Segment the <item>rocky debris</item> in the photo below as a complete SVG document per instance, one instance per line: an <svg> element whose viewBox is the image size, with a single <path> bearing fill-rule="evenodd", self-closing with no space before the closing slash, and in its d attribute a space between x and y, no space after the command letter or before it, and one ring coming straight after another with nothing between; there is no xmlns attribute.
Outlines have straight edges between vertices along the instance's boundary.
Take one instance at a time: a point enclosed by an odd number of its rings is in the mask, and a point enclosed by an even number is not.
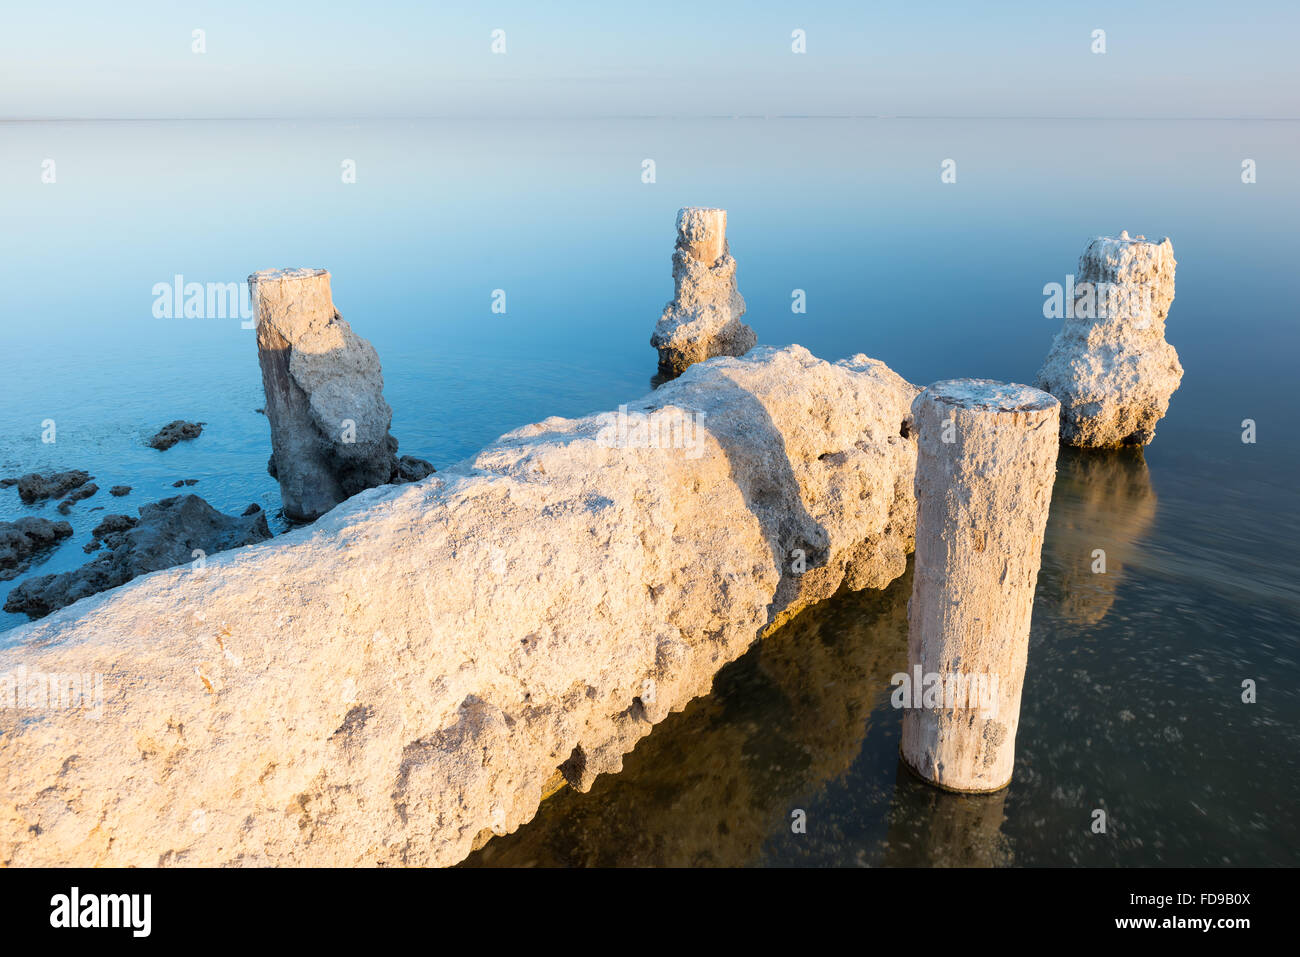
<svg viewBox="0 0 1300 957"><path fill-rule="evenodd" d="M399 458L393 482L417 482L436 472L434 466L426 460L408 455L404 455Z"/></svg>
<svg viewBox="0 0 1300 957"><path fill-rule="evenodd" d="M26 571L37 556L57 545L59 541L72 535L72 527L67 521L51 521L42 517L26 516L11 522L0 522L0 581L11 580Z"/></svg>
<svg viewBox="0 0 1300 957"><path fill-rule="evenodd" d="M267 471L279 481L285 517L294 522L311 522L346 499L366 489L399 481L398 441L388 431L393 413L383 397L383 378L378 354L369 342L357 335L333 306L329 272L323 269L265 270L248 277L256 314L259 358L267 401L266 411L271 427L272 452Z"/></svg>
<svg viewBox="0 0 1300 957"><path fill-rule="evenodd" d="M0 708L6 787L0 791L0 860L12 864L157 864L161 857L189 864L453 864L487 834L507 834L531 818L557 770L579 790L612 771L654 724L709 690L717 671L800 610L845 588L882 587L903 573L915 526L915 442L908 424L916 387L864 355L831 365L794 346L704 363L622 410L575 420L553 417L507 434L476 456L419 483L367 490L314 523L249 551L208 557L206 571L166 570L16 630L0 654L0 674L21 665L38 672L107 674L103 716L90 728L78 712L49 709L37 720ZM59 772L77 754L77 775Z"/></svg>
<svg viewBox="0 0 1300 957"><path fill-rule="evenodd" d="M197 438L202 433L202 427L207 423L199 422L189 422L182 420L175 420L162 427L147 443L152 447L161 451L169 449L181 441Z"/></svg>
<svg viewBox="0 0 1300 957"><path fill-rule="evenodd" d="M121 585L141 575L193 561L193 550L214 553L262 541L271 536L263 514L250 518L222 515L201 498L192 494L174 497L140 507L138 520L123 516L108 516L91 534L111 550L75 571L31 577L10 591L3 610L40 617L86 597Z"/></svg>
<svg viewBox="0 0 1300 957"><path fill-rule="evenodd" d="M1123 233L1119 238L1099 237L1092 240L1081 257L1072 302L1037 379L1038 387L1061 399L1061 440L1073 446L1104 448L1147 444L1154 439L1156 424L1165 414L1184 373L1174 347L1165 341L1165 321L1175 293L1175 258L1168 237L1157 243Z"/></svg>
<svg viewBox="0 0 1300 957"><path fill-rule="evenodd" d="M132 490L132 486L122 485L115 485L110 488L109 494L115 497L122 497L128 495Z"/></svg>
<svg viewBox="0 0 1300 957"><path fill-rule="evenodd" d="M252 503L240 514L243 516L247 516L255 514L262 511L261 506L256 503Z"/></svg>
<svg viewBox="0 0 1300 957"><path fill-rule="evenodd" d="M91 532L93 539L108 539L112 536L127 531L139 524L139 519L127 515L114 514L106 516Z"/></svg>
<svg viewBox="0 0 1300 957"><path fill-rule="evenodd" d="M30 473L17 478L13 484L17 485L20 498L25 504L32 504L38 501L62 496L69 492L82 486L93 477L85 470L70 470L56 473Z"/></svg>
<svg viewBox="0 0 1300 957"><path fill-rule="evenodd" d="M206 422L190 422L183 420L174 420L163 427L147 442L150 446L161 451L169 449L181 441L191 440L199 437Z"/></svg>
<svg viewBox="0 0 1300 957"><path fill-rule="evenodd" d="M75 503L90 497L97 493L99 489L97 485L92 482L81 486L70 493L68 497L57 505L58 512L65 515L68 514Z"/></svg>
<svg viewBox="0 0 1300 957"><path fill-rule="evenodd" d="M98 550L103 547L103 543L98 540L93 540L83 545L83 552L88 554Z"/></svg>
<svg viewBox="0 0 1300 957"><path fill-rule="evenodd" d="M680 210L677 219L678 236L672 259L675 292L653 332L650 343L659 353L659 379L666 379L679 375L692 364L719 355L742 356L756 345L755 332L741 321L746 308L735 281L736 261L731 257L726 237L726 210L690 207Z"/></svg>
<svg viewBox="0 0 1300 957"><path fill-rule="evenodd" d="M18 477L7 477L0 480L0 488L7 488L16 485L18 481Z"/></svg>
<svg viewBox="0 0 1300 957"><path fill-rule="evenodd" d="M178 480L172 483L172 487L177 488L192 486L198 483L199 480L195 479L184 479L182 480Z"/></svg>

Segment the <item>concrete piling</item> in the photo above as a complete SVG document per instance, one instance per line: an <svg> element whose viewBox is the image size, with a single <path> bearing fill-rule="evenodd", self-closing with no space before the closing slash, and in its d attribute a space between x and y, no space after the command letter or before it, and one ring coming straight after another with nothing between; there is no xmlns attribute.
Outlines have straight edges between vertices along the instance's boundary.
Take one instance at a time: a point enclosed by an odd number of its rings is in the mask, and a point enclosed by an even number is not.
<svg viewBox="0 0 1300 957"><path fill-rule="evenodd" d="M755 331L741 321L747 307L736 284L736 261L730 254L726 236L728 211L717 208L688 207L680 209L676 221L677 233L673 256L674 298L667 304L649 342L659 352L659 382L678 376L691 365L719 355L741 356L754 347L757 340Z"/></svg>
<svg viewBox="0 0 1300 957"><path fill-rule="evenodd" d="M908 652L910 693L903 719L902 752L905 762L924 779L949 791L988 792L1004 787L1011 779L1032 608L1057 458L1060 401L1031 387L974 379L937 382L918 395L912 407L919 442L915 487L918 503L914 578L909 610Z"/></svg>

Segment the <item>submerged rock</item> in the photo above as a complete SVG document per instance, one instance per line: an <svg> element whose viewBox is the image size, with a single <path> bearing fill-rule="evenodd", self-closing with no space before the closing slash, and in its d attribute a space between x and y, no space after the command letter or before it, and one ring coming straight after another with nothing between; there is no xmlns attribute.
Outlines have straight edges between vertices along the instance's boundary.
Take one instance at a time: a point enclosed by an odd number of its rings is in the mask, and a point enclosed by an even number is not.
<svg viewBox="0 0 1300 957"><path fill-rule="evenodd" d="M116 497L122 497L128 495L132 490L132 486L122 485L115 485L109 489L109 495Z"/></svg>
<svg viewBox="0 0 1300 957"><path fill-rule="evenodd" d="M196 438L201 434L204 423L200 422L189 422L182 420L174 420L163 427L147 442L153 448L164 451L171 448L179 442Z"/></svg>
<svg viewBox="0 0 1300 957"><path fill-rule="evenodd" d="M139 520L124 516L108 516L91 534L112 550L77 570L28 578L10 592L3 610L40 617L90 595L118 586L147 573L193 561L195 548L211 554L271 538L264 514L248 518L222 515L197 495L184 495L141 506Z"/></svg>
<svg viewBox="0 0 1300 957"><path fill-rule="evenodd" d="M25 504L32 504L38 501L61 496L87 483L93 477L83 470L70 470L56 473L29 473L16 479L19 496Z"/></svg>
<svg viewBox="0 0 1300 957"><path fill-rule="evenodd" d="M11 522L0 522L0 581L10 580L27 570L38 555L53 548L63 539L72 536L73 529L67 521L51 521L42 517L26 516Z"/></svg>
<svg viewBox="0 0 1300 957"><path fill-rule="evenodd" d="M310 522L360 491L399 480L398 441L388 432L393 412L383 397L383 378L379 358L373 346L355 333L333 306L329 272L321 268L260 271L249 278L257 320L257 342L271 430L272 452L267 471L279 481L285 517L296 522Z"/></svg>
<svg viewBox="0 0 1300 957"><path fill-rule="evenodd" d="M1184 373L1174 347L1165 341L1165 321L1175 293L1175 258L1168 237L1156 244L1141 237L1130 239L1126 231L1118 238L1098 237L1091 242L1079 261L1077 280L1065 320L1037 377L1038 387L1056 396L1062 403L1060 432L1062 441L1075 446L1101 448L1147 445L1154 437L1157 423L1165 414Z"/></svg>
<svg viewBox="0 0 1300 957"><path fill-rule="evenodd" d="M675 293L654 330L650 342L659 352L659 378L666 379L680 374L692 364L719 355L742 356L756 345L755 332L741 321L746 308L735 281L736 262L730 255L726 237L726 210L690 207L679 210L677 221L678 234L672 260Z"/></svg>
<svg viewBox="0 0 1300 957"><path fill-rule="evenodd" d="M621 767L623 756L665 716L708 692L719 669L800 610L845 588L881 587L903 573L915 528L915 440L907 423L917 388L864 355L832 365L793 347L712 360L617 411L578 419L550 418L507 434L473 458L416 484L368 490L305 529L237 554L208 556L206 572L164 571L15 631L0 655L0 674L21 664L44 673L107 673L102 719L90 724L76 711L48 709L34 722L24 712L0 709L7 787L0 791L0 860L12 864L155 864L166 852L189 864L452 864L486 835L510 832L532 817L557 770L579 790ZM77 775L59 772L77 754ZM112 813L112 834L97 824Z"/></svg>
<svg viewBox="0 0 1300 957"><path fill-rule="evenodd" d="M90 497L98 492L98 486L92 482L81 486L73 491L64 501L60 502L57 508L61 514L68 514L75 503Z"/></svg>

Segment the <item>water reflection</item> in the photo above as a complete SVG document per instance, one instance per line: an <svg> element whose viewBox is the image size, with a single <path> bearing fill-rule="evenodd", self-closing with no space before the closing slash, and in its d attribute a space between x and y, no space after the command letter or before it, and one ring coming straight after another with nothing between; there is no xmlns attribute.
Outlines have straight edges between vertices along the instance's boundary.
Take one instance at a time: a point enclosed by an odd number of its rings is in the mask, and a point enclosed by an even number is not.
<svg viewBox="0 0 1300 957"><path fill-rule="evenodd" d="M1009 866L1015 862L1010 843L1002 832L1008 788L989 794L960 794L940 790L922 781L900 760L897 768L893 800L891 804L888 836L881 862L884 866L927 867L980 867Z"/></svg>
<svg viewBox="0 0 1300 957"><path fill-rule="evenodd" d="M1044 544L1042 569L1039 581L1040 595L1053 604L1062 619L1082 626L1099 623L1114 604L1116 589L1124 578L1125 568L1136 560L1140 540L1150 532L1158 508L1142 449L1080 450L1062 446ZM1096 551L1104 552L1104 572L1093 571L1103 559Z"/></svg>
<svg viewBox="0 0 1300 957"><path fill-rule="evenodd" d="M842 595L807 610L717 675L713 694L693 702L682 713L671 716L627 756L622 774L600 777L587 795L566 789L544 803L535 820L512 835L493 840L467 860L466 866L744 866L774 853L771 844L808 844L790 840L790 815L833 780L842 777L863 751L874 710L897 722L888 702L889 678L906 654L906 607L911 588L911 570L885 590Z"/></svg>
<svg viewBox="0 0 1300 957"><path fill-rule="evenodd" d="M600 777L587 795L565 789L545 803L532 823L474 853L464 866L812 866L1204 865L1295 863L1295 815L1287 813L1293 788L1269 783L1297 781L1294 658L1287 644L1242 637L1289 633L1297 607L1256 591L1247 603L1205 586L1190 594L1148 537L1163 535L1166 547L1188 557L1208 541L1184 535L1199 513L1176 494L1165 494L1160 520L1142 452L1079 452L1062 450L1039 581L1013 783L992 796L941 793L913 777L898 759L900 715L889 703L889 677L905 664L911 570L885 590L842 595L806 610L717 675L713 692L662 723L626 757L623 774ZM1260 686L1276 689L1251 709L1240 704L1240 675L1259 675ZM1091 809L1101 806L1114 813L1115 831L1103 841L1091 832ZM1247 554L1215 539L1220 564ZM1106 550L1106 574L1090 570L1097 547ZM807 832L791 831L793 810L806 811ZM1219 565L1198 565L1201 575L1218 574Z"/></svg>

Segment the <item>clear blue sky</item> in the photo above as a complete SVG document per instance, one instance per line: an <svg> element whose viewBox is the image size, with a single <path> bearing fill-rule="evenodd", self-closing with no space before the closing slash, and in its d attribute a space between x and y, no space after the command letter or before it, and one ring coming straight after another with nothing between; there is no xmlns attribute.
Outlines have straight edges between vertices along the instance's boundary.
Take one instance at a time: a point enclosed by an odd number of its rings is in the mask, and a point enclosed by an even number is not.
<svg viewBox="0 0 1300 957"><path fill-rule="evenodd" d="M441 3L400 0L285 2L142 0L24 3L6 2L0 25L0 118L96 117L437 116L531 116L859 114L951 116L1300 117L1300 4L1296 0L1103 2L898 3L706 2ZM506 30L507 54L490 53L490 32ZM1106 30L1107 53L1090 53L1092 30ZM791 53L791 30L807 33L807 54ZM206 54L191 53L192 29L206 30Z"/></svg>

